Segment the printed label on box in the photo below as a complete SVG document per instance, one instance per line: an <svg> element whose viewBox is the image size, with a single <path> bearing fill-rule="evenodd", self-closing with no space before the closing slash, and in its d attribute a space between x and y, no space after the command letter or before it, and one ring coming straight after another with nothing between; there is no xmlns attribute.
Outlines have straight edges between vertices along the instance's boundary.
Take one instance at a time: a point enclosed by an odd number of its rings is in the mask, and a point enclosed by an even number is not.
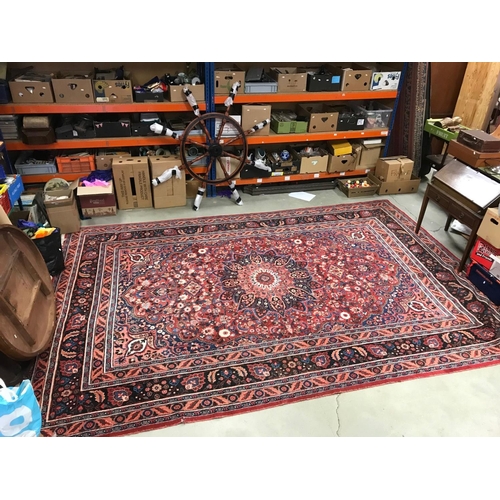
<svg viewBox="0 0 500 500"><path fill-rule="evenodd" d="M332 76L331 81L332 85L334 83L340 83L340 76Z"/></svg>

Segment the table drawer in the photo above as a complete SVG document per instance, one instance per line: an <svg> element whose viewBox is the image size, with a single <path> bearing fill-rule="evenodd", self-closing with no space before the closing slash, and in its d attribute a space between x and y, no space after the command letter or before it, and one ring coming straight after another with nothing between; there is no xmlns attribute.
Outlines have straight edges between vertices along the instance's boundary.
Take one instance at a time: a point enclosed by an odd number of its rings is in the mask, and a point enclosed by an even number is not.
<svg viewBox="0 0 500 500"><path fill-rule="evenodd" d="M479 216L468 208L461 205L446 194L436 188L435 186L429 185L428 197L435 202L452 217L468 227L472 228L476 226L481 219Z"/></svg>

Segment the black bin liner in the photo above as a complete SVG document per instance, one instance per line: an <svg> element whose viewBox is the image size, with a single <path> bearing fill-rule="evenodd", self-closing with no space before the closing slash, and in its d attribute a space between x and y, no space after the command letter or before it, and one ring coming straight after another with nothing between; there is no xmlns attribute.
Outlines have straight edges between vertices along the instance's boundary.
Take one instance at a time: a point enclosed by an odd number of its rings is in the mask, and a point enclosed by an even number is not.
<svg viewBox="0 0 500 500"><path fill-rule="evenodd" d="M50 274L54 276L58 274L65 269L64 258L62 248L61 233L58 227L51 234L43 238L32 239L33 242L37 247L42 255Z"/></svg>

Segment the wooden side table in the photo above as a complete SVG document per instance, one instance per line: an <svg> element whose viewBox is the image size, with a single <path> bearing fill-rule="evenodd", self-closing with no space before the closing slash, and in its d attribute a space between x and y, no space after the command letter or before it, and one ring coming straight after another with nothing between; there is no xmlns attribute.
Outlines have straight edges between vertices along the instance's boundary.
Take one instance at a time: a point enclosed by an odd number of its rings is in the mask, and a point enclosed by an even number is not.
<svg viewBox="0 0 500 500"><path fill-rule="evenodd" d="M454 218L472 230L458 268L458 272L463 270L476 239L476 235L487 208L498 206L500 199L500 184L457 160L453 160L434 175L425 192L418 220L414 232L418 234L429 200L435 201L448 215L445 230L446 232Z"/></svg>

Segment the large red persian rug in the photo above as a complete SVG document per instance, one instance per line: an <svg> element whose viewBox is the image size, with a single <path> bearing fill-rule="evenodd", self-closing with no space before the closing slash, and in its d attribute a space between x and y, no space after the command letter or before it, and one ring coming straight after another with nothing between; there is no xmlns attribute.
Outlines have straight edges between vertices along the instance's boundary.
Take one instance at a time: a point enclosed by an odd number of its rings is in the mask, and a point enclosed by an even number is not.
<svg viewBox="0 0 500 500"><path fill-rule="evenodd" d="M375 201L299 210L84 228L66 241L66 269L57 282L58 322L52 348L38 357L32 381L43 411L43 435L78 436L115 435L249 411L383 383L497 363L500 359L498 310L463 276L453 271L459 260L424 230L414 235L415 222L389 201Z"/></svg>

